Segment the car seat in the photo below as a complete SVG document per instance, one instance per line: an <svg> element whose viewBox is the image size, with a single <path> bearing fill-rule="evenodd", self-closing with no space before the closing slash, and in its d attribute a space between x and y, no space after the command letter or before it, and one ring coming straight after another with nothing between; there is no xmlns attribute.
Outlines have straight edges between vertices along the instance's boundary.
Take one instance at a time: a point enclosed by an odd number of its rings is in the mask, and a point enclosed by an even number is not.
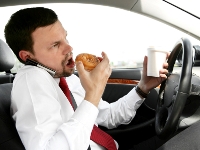
<svg viewBox="0 0 200 150"><path fill-rule="evenodd" d="M25 150L25 149L21 141L16 129L15 124L10 114L10 110L11 96L12 83L7 83L3 84L0 84L0 150Z"/></svg>
<svg viewBox="0 0 200 150"><path fill-rule="evenodd" d="M11 94L12 85L13 75L8 73L4 74L0 74L0 150L25 150L25 149L21 141L15 126L15 124L10 114ZM3 42L0 38L0 72L5 72L11 69L14 65L14 57L12 51L5 42Z"/></svg>
<svg viewBox="0 0 200 150"><path fill-rule="evenodd" d="M2 40L0 38L0 84L5 83L12 83L14 78L14 76L11 72L10 74L10 69L12 69L14 65L15 61L14 59L14 55L12 51L8 45Z"/></svg>

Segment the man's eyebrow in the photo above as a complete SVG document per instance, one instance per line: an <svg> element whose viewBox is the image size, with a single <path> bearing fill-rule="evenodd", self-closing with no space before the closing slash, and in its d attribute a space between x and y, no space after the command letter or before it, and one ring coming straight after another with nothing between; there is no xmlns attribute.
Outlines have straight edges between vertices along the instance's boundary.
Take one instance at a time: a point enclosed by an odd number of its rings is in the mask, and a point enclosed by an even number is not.
<svg viewBox="0 0 200 150"><path fill-rule="evenodd" d="M53 45L57 43L60 43L60 41L54 41L49 44L52 45ZM66 30L66 37L68 35Z"/></svg>

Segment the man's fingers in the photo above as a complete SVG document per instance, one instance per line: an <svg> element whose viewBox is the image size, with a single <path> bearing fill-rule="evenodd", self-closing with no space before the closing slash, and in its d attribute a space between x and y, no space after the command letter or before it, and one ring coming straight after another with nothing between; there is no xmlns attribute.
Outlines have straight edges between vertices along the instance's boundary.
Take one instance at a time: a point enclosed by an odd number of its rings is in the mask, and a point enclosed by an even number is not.
<svg viewBox="0 0 200 150"><path fill-rule="evenodd" d="M109 64L109 60L107 54L104 52L102 52L102 54L103 60L108 62Z"/></svg>
<svg viewBox="0 0 200 150"><path fill-rule="evenodd" d="M144 57L143 66L143 72L145 72L146 74L147 70L147 61L148 57L146 56Z"/></svg>
<svg viewBox="0 0 200 150"><path fill-rule="evenodd" d="M81 61L77 61L79 62L76 62L76 68L79 74L82 74L84 71L84 67L82 62Z"/></svg>
<svg viewBox="0 0 200 150"><path fill-rule="evenodd" d="M100 66L104 69L106 69L109 65L109 60L106 53L104 52L102 52L102 59L99 65L97 66L101 67Z"/></svg>
<svg viewBox="0 0 200 150"><path fill-rule="evenodd" d="M168 63L164 63L163 66L163 68L167 69L168 67Z"/></svg>
<svg viewBox="0 0 200 150"><path fill-rule="evenodd" d="M159 74L163 74L164 75L168 74L168 70L166 69L161 69L159 72Z"/></svg>

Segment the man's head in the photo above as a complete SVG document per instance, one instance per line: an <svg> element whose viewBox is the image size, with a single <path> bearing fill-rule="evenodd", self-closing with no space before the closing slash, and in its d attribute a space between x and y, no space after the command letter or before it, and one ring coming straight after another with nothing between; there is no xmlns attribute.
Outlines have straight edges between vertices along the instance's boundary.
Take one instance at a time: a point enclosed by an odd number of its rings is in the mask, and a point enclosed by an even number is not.
<svg viewBox="0 0 200 150"><path fill-rule="evenodd" d="M68 76L72 74L74 70L74 62L71 54L72 48L69 44L66 38L67 34L59 20L56 14L53 10L41 7L36 7L34 8L28 8L20 10L13 14L5 27L5 37L6 41L17 57L22 63L25 63L26 59L29 58L39 62L44 65L57 71L56 77L64 76Z"/></svg>
<svg viewBox="0 0 200 150"><path fill-rule="evenodd" d="M26 50L31 52L34 53L33 48L33 43L32 34L37 28L46 26L50 25L54 23L58 20L58 18L54 11L42 7L39 7L35 8L28 8L21 10L18 11L12 15L9 21L5 27L4 33L5 31L5 37L6 41L17 57L23 64L24 62L19 56L19 51L22 50Z"/></svg>

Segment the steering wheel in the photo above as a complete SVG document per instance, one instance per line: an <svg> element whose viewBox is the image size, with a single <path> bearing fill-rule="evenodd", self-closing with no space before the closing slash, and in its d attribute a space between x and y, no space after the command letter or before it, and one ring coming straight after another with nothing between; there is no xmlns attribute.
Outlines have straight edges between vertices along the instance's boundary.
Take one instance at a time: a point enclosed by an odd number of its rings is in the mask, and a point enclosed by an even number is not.
<svg viewBox="0 0 200 150"><path fill-rule="evenodd" d="M159 93L156 110L155 127L156 132L157 136L161 139L166 139L172 135L178 128L179 120L180 117L186 102L188 96L190 91L190 87L191 83L192 73L193 57L192 48L191 44L189 40L185 38L181 38L176 44L171 53L168 59L168 76L166 80L162 82L160 88ZM174 65L177 58L177 57L182 51L182 64L181 73L172 73L173 71Z"/></svg>

